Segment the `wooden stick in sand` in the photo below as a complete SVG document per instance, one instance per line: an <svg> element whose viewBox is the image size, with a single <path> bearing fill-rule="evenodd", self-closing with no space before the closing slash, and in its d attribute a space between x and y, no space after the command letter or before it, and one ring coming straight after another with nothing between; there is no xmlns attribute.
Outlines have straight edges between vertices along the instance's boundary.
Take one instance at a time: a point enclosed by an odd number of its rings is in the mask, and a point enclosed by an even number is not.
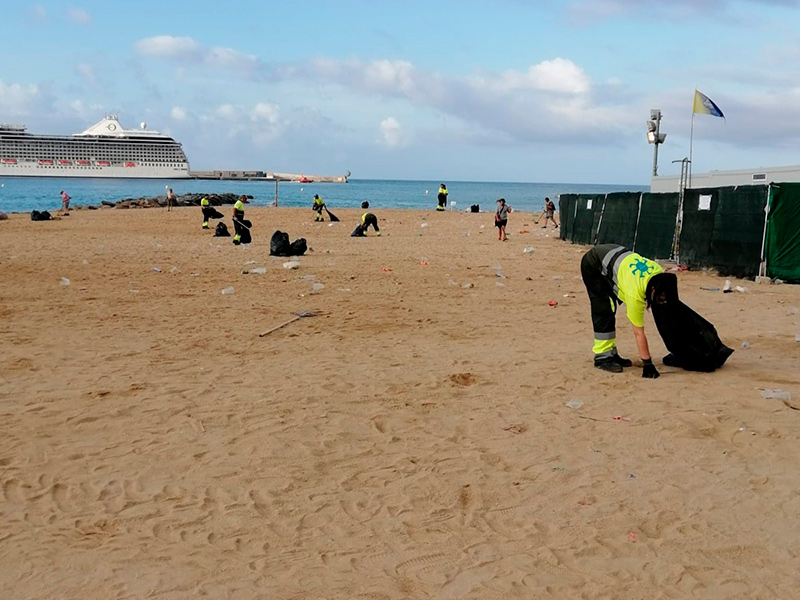
<svg viewBox="0 0 800 600"><path fill-rule="evenodd" d="M302 312L297 314L290 319L278 325L264 331L259 334L259 337L263 337L288 325L302 318L308 317L315 316L315 312Z"/></svg>

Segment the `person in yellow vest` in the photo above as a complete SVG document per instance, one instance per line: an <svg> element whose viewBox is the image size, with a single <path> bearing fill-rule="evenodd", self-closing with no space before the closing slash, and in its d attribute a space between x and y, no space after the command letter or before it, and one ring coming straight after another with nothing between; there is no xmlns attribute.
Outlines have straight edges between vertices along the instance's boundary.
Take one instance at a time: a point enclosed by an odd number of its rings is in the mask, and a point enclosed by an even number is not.
<svg viewBox="0 0 800 600"><path fill-rule="evenodd" d="M315 218L315 222L324 222L324 218L322 212L325 207L324 201L319 195L315 194L314 196L312 208L316 214Z"/></svg>
<svg viewBox="0 0 800 600"><path fill-rule="evenodd" d="M381 236L377 218L373 213L369 212L362 213L361 222L351 234L351 237L366 237L366 234L369 227L372 226L377 236ZM362 203L362 207L368 207L368 203Z"/></svg>
<svg viewBox="0 0 800 600"><path fill-rule="evenodd" d="M437 197L438 203L436 210L439 211L444 211L446 210L448 194L449 193L444 182L440 186Z"/></svg>
<svg viewBox="0 0 800 600"><path fill-rule="evenodd" d="M249 243L249 227L244 218L244 203L248 202L247 197L243 195L238 199L234 205L232 214L235 234L233 238L233 242L236 246L242 243L242 237L243 235L248 239L244 242Z"/></svg>
<svg viewBox="0 0 800 600"><path fill-rule="evenodd" d="M643 363L642 377L652 379L659 378L659 373L653 364L644 327L644 312L658 298L670 278L675 278L674 274L664 273L662 267L653 261L618 245L604 244L595 247L586 252L581 261L581 275L589 296L594 334L594 366L607 372L620 373L624 367L632 367L632 360L619 357L616 346L615 321L617 305L625 303L628 318L632 325L638 351Z"/></svg>
<svg viewBox="0 0 800 600"><path fill-rule="evenodd" d="M203 215L203 219L202 226L203 229L209 229L209 220L211 212L211 207L208 198L204 196L200 201L201 211Z"/></svg>

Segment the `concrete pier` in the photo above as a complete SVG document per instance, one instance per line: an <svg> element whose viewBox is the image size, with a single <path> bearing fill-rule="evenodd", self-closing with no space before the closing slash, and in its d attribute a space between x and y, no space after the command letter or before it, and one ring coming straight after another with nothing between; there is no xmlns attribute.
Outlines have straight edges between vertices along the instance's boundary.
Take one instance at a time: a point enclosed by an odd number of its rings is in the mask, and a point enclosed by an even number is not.
<svg viewBox="0 0 800 600"><path fill-rule="evenodd" d="M215 170L213 171L191 171L190 177L195 179L214 180L236 180L290 182L309 183L347 183L350 175L349 170L344 176L327 176L281 173L268 172L264 171L226 170Z"/></svg>

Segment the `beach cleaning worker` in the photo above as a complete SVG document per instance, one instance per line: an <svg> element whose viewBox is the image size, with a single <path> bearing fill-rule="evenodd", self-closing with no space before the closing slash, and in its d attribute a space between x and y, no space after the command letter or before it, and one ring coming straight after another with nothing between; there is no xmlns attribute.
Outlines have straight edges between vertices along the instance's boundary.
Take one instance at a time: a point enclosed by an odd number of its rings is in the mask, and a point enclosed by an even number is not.
<svg viewBox="0 0 800 600"><path fill-rule="evenodd" d="M638 351L643 363L642 377L656 379L659 374L652 361L644 326L644 314L654 296L658 294L659 277L667 276L660 265L621 246L612 244L603 244L590 249L581 259L581 274L590 300L594 337L594 364L597 368L614 373L622 372L623 368L632 366L632 362L619 356L616 346L615 321L617 304L625 303L628 318L632 325Z"/></svg>
<svg viewBox="0 0 800 600"><path fill-rule="evenodd" d="M440 186L437 197L438 203L436 210L439 211L445 211L446 209L448 193L449 193L444 182Z"/></svg>
<svg viewBox="0 0 800 600"><path fill-rule="evenodd" d="M375 231L377 236L381 236L377 218L372 212L365 212L361 218L361 222L351 234L351 237L366 237L366 232L371 225Z"/></svg>
<svg viewBox="0 0 800 600"><path fill-rule="evenodd" d="M233 221L235 233L233 239L233 243L236 245L240 245L245 226L242 222L244 221L244 205L247 201L246 196L242 195L239 200L237 200L233 207Z"/></svg>
<svg viewBox="0 0 800 600"><path fill-rule="evenodd" d="M203 215L202 229L209 229L209 223L208 223L212 209L209 202L208 198L204 196L200 201L201 210Z"/></svg>
<svg viewBox="0 0 800 600"><path fill-rule="evenodd" d="M315 194L313 201L312 209L317 213L315 217L315 222L324 222L324 220L322 212L325 207L324 201L319 195Z"/></svg>

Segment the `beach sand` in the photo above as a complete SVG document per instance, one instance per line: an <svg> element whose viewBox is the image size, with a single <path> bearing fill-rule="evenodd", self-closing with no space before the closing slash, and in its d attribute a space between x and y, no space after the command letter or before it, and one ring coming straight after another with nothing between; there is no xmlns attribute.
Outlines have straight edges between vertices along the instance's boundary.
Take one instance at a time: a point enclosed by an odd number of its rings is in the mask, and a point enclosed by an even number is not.
<svg viewBox="0 0 800 600"><path fill-rule="evenodd" d="M800 452L800 413L776 399L763 399L758 388L788 389L800 408L800 287L732 280L749 291L729 294L700 289L725 283L712 273L679 272L681 299L715 324L723 341L737 350L722 370L712 374L690 373L660 365L665 351L649 314L645 323L661 379L643 381L639 367L614 376L592 368L590 309L578 271L584 247L564 243L520 212L510 215L508 243L499 243L490 214L377 210L384 237L349 238L362 211L333 209L343 222L314 224L311 209L248 208L255 243L243 248L200 229L199 209L75 211L63 220L40 223L19 214L0 224L0 587L8 599L359 598L523 598L650 599L796 598L800 587ZM311 250L291 272L269 254L269 238L276 228L307 239ZM618 316L620 354L636 358L631 328ZM301 311L319 311L261 338L258 334ZM242 270L262 266L266 275L242 274ZM578 410L564 405L575 398L584 402Z"/></svg>

